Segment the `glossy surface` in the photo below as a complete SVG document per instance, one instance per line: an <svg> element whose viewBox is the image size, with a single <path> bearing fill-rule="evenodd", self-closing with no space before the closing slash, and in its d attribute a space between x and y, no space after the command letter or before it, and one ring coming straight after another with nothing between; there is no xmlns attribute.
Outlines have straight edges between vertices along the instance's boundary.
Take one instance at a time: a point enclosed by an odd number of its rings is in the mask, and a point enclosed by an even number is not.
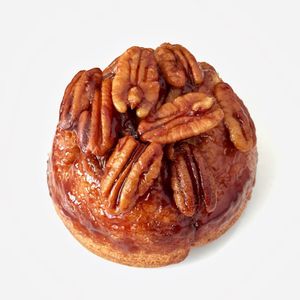
<svg viewBox="0 0 300 300"><path fill-rule="evenodd" d="M140 249L147 251L160 251L162 246L166 250L185 245L195 243L195 237L199 238L198 232L205 233L201 231L203 225L210 222L214 223L232 207L238 206L247 187L254 184L256 160L256 149L246 154L238 151L228 139L224 125L221 125L202 136L196 138L192 141L198 146L215 176L218 202L216 208L213 213L209 214L203 208L192 218L182 215L177 209L174 204L171 191L168 184L169 172L166 163L162 168L162 173L149 192L137 201L137 205L127 214L116 216L107 214L103 208L103 200L100 196L100 182L105 160L99 160L95 157L83 155L78 148L75 133L57 130L52 153L49 163L49 172L48 179L52 198L67 216L71 217L78 229L100 241L108 241L124 251L136 251Z"/></svg>
<svg viewBox="0 0 300 300"><path fill-rule="evenodd" d="M223 83L214 69L206 63L197 63L194 57L183 46L164 44L161 55L155 56L160 68L156 65L152 51L137 47L131 48L109 66L103 73L104 81L98 83L98 90L83 89L94 84L87 76L78 86L72 87L73 80L67 89L66 94L70 94L72 105L81 113L80 117L74 119L72 129L58 125L48 166L48 182L52 198L60 212L71 219L77 230L101 244L108 244L124 252L142 251L146 253L163 253L176 249L189 249L191 245L196 244L209 231L216 231L242 207L249 198L255 177L257 155L254 138L251 151L241 151L232 143L231 126L224 118L224 114L215 94L217 86ZM106 145L107 140L105 136L113 136L110 147L100 148L96 151L94 146L89 149L83 146L82 138L88 139L88 145ZM100 92L104 90L103 83L112 80L112 90L99 99ZM149 109L143 119L135 110L136 105L141 108L146 105ZM62 111L69 110L68 98L64 97ZM138 92L140 87L145 87L144 96ZM105 121L101 126L99 122L100 114ZM99 69L93 69L82 74L89 74ZM155 79L155 85L145 81ZM252 121L245 107L246 117ZM180 78L174 75L177 71L181 74ZM254 137L255 131L254 124L251 128ZM79 101L79 91L84 101ZM234 125L242 128L243 123ZM155 87L159 84L159 93ZM99 135L98 130L105 132Z"/></svg>

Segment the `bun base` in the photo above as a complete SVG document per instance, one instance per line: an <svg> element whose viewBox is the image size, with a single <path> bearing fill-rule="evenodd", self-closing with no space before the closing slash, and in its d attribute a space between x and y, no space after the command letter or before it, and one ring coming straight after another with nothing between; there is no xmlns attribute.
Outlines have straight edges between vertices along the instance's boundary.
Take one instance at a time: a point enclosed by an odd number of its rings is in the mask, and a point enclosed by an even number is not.
<svg viewBox="0 0 300 300"><path fill-rule="evenodd" d="M71 219L65 215L58 205L54 204L57 212L65 225L74 237L86 248L98 256L106 259L115 262L125 265L137 267L145 267L149 268L156 267L160 267L181 262L186 258L190 250L190 247L182 248L176 248L174 251L166 253L161 252L157 253L147 253L143 251L128 254L112 246L109 242L105 243L96 241L79 229L75 227ZM212 223L205 224L198 233L192 246L197 247L202 246L216 239L226 232L239 218L244 210L251 195L252 187L248 192L243 195L243 199L238 201L239 205L231 209L227 212L231 216L222 216Z"/></svg>

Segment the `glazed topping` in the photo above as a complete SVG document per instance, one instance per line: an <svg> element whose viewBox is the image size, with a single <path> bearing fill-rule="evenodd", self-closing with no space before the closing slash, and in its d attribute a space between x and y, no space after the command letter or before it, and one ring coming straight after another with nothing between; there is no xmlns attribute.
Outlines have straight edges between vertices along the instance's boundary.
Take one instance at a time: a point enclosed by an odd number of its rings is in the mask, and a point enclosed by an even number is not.
<svg viewBox="0 0 300 300"><path fill-rule="evenodd" d="M172 162L171 177L171 184L174 191L174 200L179 210L184 214L188 216L193 216L195 212L197 205L203 201L205 205L207 212L210 213L215 209L217 203L214 185L214 180L209 169L200 153L194 146L187 143L183 143L174 149L174 145L169 156Z"/></svg>
<svg viewBox="0 0 300 300"><path fill-rule="evenodd" d="M59 126L64 129L75 129L77 134L79 144L83 152L89 151L96 155L104 155L113 145L116 138L114 117L115 111L111 99L111 79L104 79L102 82L102 72L98 69L93 69L88 71L82 71L77 74L67 88L61 106L60 121Z"/></svg>
<svg viewBox="0 0 300 300"><path fill-rule="evenodd" d="M228 84L224 83L220 83L215 86L215 94L222 109L223 109L225 117L224 120L225 125L229 131L231 141L233 142L237 149L243 152L246 152L253 148L256 141L255 136L254 124L246 108L243 103L234 92Z"/></svg>
<svg viewBox="0 0 300 300"><path fill-rule="evenodd" d="M203 78L202 71L195 58L187 49L180 45L172 45L168 43L164 43L159 47L155 50L155 57L158 63L162 73L165 79L171 86L178 87L184 87L188 78L193 84L197 85L201 84Z"/></svg>
<svg viewBox="0 0 300 300"><path fill-rule="evenodd" d="M214 191L214 179L208 165L191 140L224 122L229 134L230 140L239 151L246 152L255 146L255 128L246 108L227 83L223 83L213 68L206 63L198 63L193 55L184 47L165 43L155 50L138 47L131 47L106 68L103 74L99 68L79 72L67 87L61 106L59 128L66 130L71 130L76 133L78 145L83 155L93 155L103 162L104 172L101 181L101 193L104 209L111 214L122 214L131 210L138 199L146 194L162 173L161 166L171 165L171 177L169 183L177 207L182 214L191 217L203 206L209 214L214 211L217 201Z"/></svg>
<svg viewBox="0 0 300 300"><path fill-rule="evenodd" d="M160 171L163 152L162 149L162 145L156 143L144 144L140 143L130 136L127 136L120 139L114 151L108 160L101 184L101 193L105 200L105 208L111 213L123 213L129 210L133 207L138 197L142 196L146 193L157 177Z"/></svg>
<svg viewBox="0 0 300 300"><path fill-rule="evenodd" d="M140 134L143 141L157 142L165 144L172 143L191 137L196 136L216 126L223 118L223 113L221 109L217 108L213 110L211 109L214 103L214 99L203 93L189 93L187 94L176 98L171 102L165 103L155 112L153 116L141 121L138 128Z"/></svg>
<svg viewBox="0 0 300 300"><path fill-rule="evenodd" d="M59 126L64 129L68 129L72 128L79 118L82 112L89 109L93 100L97 93L100 89L102 78L102 74L101 69L95 68L88 71L82 71L78 72L67 87L65 92L61 106L60 113L60 119Z"/></svg>
<svg viewBox="0 0 300 300"><path fill-rule="evenodd" d="M114 105L118 112L123 113L127 112L127 105L132 109L136 108L136 113L138 117L143 118L147 116L158 100L160 87L157 64L152 49L146 49L138 47L132 47L125 52L116 62L116 73L113 79L112 94L112 98Z"/></svg>

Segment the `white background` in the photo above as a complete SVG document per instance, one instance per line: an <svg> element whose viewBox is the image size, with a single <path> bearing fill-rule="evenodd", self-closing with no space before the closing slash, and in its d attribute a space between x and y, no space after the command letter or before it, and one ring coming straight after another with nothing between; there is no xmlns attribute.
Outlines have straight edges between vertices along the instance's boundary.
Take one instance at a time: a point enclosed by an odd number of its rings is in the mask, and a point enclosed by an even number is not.
<svg viewBox="0 0 300 300"><path fill-rule="evenodd" d="M299 124L299 57L300 53L299 40L299 1L156 1L48 1L0 1L0 112L1 143L0 160L0 299L182 299L290 299L300 299L299 275L300 271L300 255L299 232L300 227ZM245 213L235 227L217 241L200 249L194 249L183 263L158 269L138 269L115 264L94 256L77 243L65 228L53 209L46 182L46 163L57 121L60 102L66 85L78 70L98 66L103 68L127 48L133 45L155 47L166 41L183 44L198 58L214 65L224 80L230 83L247 105L257 126L259 158L257 182L252 199Z"/></svg>

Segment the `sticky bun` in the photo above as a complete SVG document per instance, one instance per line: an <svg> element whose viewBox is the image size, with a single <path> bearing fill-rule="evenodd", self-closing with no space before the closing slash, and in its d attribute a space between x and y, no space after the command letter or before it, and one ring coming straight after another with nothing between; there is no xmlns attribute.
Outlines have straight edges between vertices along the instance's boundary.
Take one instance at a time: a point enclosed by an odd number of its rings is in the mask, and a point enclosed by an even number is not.
<svg viewBox="0 0 300 300"><path fill-rule="evenodd" d="M222 80L212 66L204 62L199 63L191 53L181 45L165 43L154 50L149 48L131 47L102 71L98 68L78 72L66 88L60 109L60 116L48 164L48 186L57 212L66 226L79 242L94 253L109 260L128 265L144 267L157 267L182 261L187 255L191 247L203 245L223 234L240 216L250 198L255 179L257 157L255 127L246 107L230 86Z"/></svg>

